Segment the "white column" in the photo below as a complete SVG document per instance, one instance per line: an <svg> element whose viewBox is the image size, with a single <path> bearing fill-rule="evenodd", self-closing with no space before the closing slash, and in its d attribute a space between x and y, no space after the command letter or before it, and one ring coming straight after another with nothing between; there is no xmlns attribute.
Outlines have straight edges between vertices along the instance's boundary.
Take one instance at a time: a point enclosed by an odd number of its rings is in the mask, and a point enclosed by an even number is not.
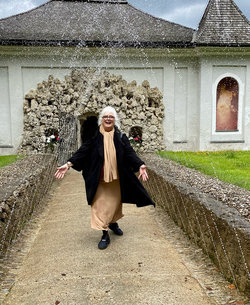
<svg viewBox="0 0 250 305"><path fill-rule="evenodd" d="M174 127L174 74L175 68L172 64L166 63L164 67L164 87L163 94L164 110L165 114L163 123L164 143L166 145L166 149L168 150L173 149Z"/></svg>
<svg viewBox="0 0 250 305"><path fill-rule="evenodd" d="M204 151L209 149L209 144L211 139L212 117L212 65L205 59L201 61L200 74L200 129L200 135L199 139L200 141L199 150Z"/></svg>
<svg viewBox="0 0 250 305"><path fill-rule="evenodd" d="M4 150L9 149L12 147L12 142L11 121L11 111L10 106L9 85L9 71L8 66L1 66L0 69L0 93L1 91L0 98L0 152L2 153Z"/></svg>
<svg viewBox="0 0 250 305"><path fill-rule="evenodd" d="M23 103L24 99L22 74L21 67L20 65L13 63L12 62L9 66L9 85L10 105L11 121L12 139L12 143L15 148L12 153L15 153L20 143L22 138L23 126Z"/></svg>

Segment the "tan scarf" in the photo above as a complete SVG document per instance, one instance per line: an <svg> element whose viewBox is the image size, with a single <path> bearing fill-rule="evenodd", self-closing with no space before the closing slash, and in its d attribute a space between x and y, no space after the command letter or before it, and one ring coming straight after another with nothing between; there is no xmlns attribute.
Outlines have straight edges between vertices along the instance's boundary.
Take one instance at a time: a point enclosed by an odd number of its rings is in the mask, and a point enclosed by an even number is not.
<svg viewBox="0 0 250 305"><path fill-rule="evenodd" d="M104 139L104 177L103 175L104 182L111 182L118 179L117 161L116 156L116 150L114 144L114 129L109 132L104 131L104 126L100 125L100 133L103 135Z"/></svg>

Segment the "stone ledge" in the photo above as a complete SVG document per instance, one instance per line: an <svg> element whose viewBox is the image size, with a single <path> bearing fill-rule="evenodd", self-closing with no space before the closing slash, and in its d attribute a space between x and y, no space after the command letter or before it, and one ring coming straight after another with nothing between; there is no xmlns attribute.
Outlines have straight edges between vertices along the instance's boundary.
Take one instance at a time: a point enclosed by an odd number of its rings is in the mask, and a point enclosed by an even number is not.
<svg viewBox="0 0 250 305"><path fill-rule="evenodd" d="M169 172L169 162L157 156L147 155L143 155L142 157L148 167L150 179L145 185L149 193L157 204L163 207L170 216L185 232L191 239L195 241L212 260L219 269L228 280L234 283L237 288L244 293L248 294L250 290L249 267L250 223L236 209L231 207L196 188L189 185L184 179L181 181L175 178L173 171ZM180 170L179 165L175 166Z"/></svg>
<svg viewBox="0 0 250 305"><path fill-rule="evenodd" d="M16 237L30 217L36 207L37 206L42 203L50 188L53 180L53 172L55 171L56 159L54 155L31 155L12 164L1 169L0 172L0 258L3 257L10 244Z"/></svg>

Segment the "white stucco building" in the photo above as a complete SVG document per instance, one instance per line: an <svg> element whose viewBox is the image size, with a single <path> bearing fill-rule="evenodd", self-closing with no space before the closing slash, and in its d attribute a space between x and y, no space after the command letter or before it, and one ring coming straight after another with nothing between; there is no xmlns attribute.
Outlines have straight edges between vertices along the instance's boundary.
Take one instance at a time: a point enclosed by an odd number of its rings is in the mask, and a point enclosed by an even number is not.
<svg viewBox="0 0 250 305"><path fill-rule="evenodd" d="M61 79L74 68L93 67L99 69L106 69L116 74L120 74L128 81L136 80L138 84L145 80L149 81L151 87L157 87L162 91L165 109L164 128L164 142L167 150L250 150L250 23L232 0L210 0L197 31L154 17L135 8L124 0L80 0L76 1L52 0L39 7L28 12L0 20L0 154L12 154L16 152L21 141L23 128L23 102L25 94L32 88L36 88L37 84L47 79L50 74Z"/></svg>

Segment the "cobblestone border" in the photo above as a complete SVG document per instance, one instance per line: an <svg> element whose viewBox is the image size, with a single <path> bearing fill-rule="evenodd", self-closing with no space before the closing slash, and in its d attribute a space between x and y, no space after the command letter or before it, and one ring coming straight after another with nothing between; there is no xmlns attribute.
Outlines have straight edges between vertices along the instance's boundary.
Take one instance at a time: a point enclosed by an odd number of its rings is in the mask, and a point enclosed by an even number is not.
<svg viewBox="0 0 250 305"><path fill-rule="evenodd" d="M169 161L157 156L144 154L142 157L149 169L150 180L145 185L149 193L157 204L165 209L173 220L187 233L190 238L196 242L211 259L228 280L232 282L241 291L247 294L250 292L249 263L250 227L250 223L241 215L239 211L214 198L209 194L202 192L199 188L191 187L185 179L185 172L184 173L181 180L175 177L173 169L173 163L171 160L171 173L169 167ZM195 170L192 179L200 175ZM178 175L179 165L176 164L176 177ZM181 171L185 171L184 166Z"/></svg>
<svg viewBox="0 0 250 305"><path fill-rule="evenodd" d="M12 164L1 169L0 172L0 258L3 258L10 244L22 230L25 224L30 218L36 207L43 201L51 186L53 181L53 171L55 171L56 159L54 155L31 155Z"/></svg>

